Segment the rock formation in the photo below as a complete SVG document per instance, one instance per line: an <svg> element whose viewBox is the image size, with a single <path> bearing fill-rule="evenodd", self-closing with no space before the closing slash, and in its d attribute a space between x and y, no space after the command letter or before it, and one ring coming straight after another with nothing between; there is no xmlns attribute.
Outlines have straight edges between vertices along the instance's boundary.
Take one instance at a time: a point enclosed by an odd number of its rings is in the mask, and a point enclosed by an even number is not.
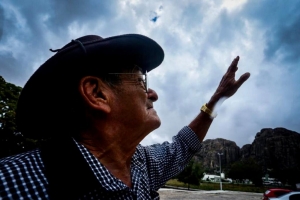
<svg viewBox="0 0 300 200"><path fill-rule="evenodd" d="M254 159L263 166L265 170L268 169L277 168L283 170L292 168L296 168L300 167L300 134L296 132L288 130L284 128L277 128L273 129L269 128L265 128L260 131L256 135L255 139L249 149L246 151L247 147L243 146L244 150L241 154L241 157L245 158L250 157L256 158Z"/></svg>
<svg viewBox="0 0 300 200"><path fill-rule="evenodd" d="M209 139L204 141L203 144L202 149L197 153L195 157L201 162L204 167L210 171L219 170L220 165L219 164L219 157L217 153L224 153L221 157L221 162L223 167L240 159L240 149L236 144L235 142L228 140L220 138L216 138L218 139Z"/></svg>
<svg viewBox="0 0 300 200"><path fill-rule="evenodd" d="M277 128L273 129L269 128L265 128L256 134L255 139L252 144L246 144L240 149L235 142L228 140L219 138L215 139L209 139L204 141L201 151L197 153L195 157L201 162L204 167L210 171L219 171L219 158L217 154L218 152L224 154L221 157L222 168L228 166L232 163L239 160L244 159L251 157L255 159L263 168L263 172L268 169L272 170L274 168L281 170L284 170L294 168L300 169L300 134L296 132L288 130L284 128Z"/></svg>

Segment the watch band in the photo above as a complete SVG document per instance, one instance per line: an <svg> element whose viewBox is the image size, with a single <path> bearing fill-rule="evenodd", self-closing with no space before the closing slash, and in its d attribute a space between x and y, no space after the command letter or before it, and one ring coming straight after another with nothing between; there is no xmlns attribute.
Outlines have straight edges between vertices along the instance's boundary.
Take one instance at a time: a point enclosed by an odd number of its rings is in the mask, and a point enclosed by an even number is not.
<svg viewBox="0 0 300 200"><path fill-rule="evenodd" d="M218 115L215 113L207 107L207 104L205 104L201 107L201 111L205 112L207 114L212 118L214 118Z"/></svg>

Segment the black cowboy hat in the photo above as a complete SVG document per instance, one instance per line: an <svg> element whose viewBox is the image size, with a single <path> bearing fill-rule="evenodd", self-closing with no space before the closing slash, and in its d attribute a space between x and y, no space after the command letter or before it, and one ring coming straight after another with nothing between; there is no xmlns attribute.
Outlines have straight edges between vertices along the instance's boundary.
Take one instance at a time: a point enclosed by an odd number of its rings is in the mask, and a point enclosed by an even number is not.
<svg viewBox="0 0 300 200"><path fill-rule="evenodd" d="M56 126L57 117L68 111L66 108L68 101L72 101L72 99L67 100L67 95L63 96L71 84L76 84L74 81L83 76L92 73L107 73L116 72L126 65L137 65L144 71L148 72L160 65L163 61L164 55L163 49L154 41L146 36L135 34L128 34L106 38L101 38L100 36L92 35L85 36L72 41L60 49L55 50L56 54L49 59L37 69L24 86L19 99L17 107L16 118L18 127L22 134L27 137L36 139L50 137L50 135L44 135L45 130L52 126Z"/></svg>

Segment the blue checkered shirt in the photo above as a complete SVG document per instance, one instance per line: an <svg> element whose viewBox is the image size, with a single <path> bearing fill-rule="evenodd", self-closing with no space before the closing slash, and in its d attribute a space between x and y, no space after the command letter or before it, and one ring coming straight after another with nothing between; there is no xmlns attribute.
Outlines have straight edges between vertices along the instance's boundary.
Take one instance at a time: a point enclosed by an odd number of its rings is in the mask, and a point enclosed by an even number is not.
<svg viewBox="0 0 300 200"><path fill-rule="evenodd" d="M188 162L196 152L200 150L201 144L195 134L190 128L186 126L174 137L172 143L165 142L162 144L158 144L150 146L144 146L138 145L135 153L132 158L131 167L132 185L131 189L121 181L112 175L85 147L74 140L76 145L101 186L93 188L88 192L77 198L78 199L159 199L159 195L157 191L165 184L165 182L177 174L184 169ZM45 166L41 157L41 149L31 151L14 156L8 157L0 160L0 199L49 199L49 189L51 186L45 174Z"/></svg>

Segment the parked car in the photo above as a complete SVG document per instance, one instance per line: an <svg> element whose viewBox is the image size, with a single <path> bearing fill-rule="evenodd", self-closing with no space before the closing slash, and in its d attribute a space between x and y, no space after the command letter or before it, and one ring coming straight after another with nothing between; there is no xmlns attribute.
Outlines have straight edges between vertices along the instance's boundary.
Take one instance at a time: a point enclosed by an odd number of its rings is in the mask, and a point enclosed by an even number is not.
<svg viewBox="0 0 300 200"><path fill-rule="evenodd" d="M282 186L282 183L279 181L263 181L263 185L269 185L278 186Z"/></svg>
<svg viewBox="0 0 300 200"><path fill-rule="evenodd" d="M292 190L286 189L277 188L274 188L270 189L266 190L266 191L263 195L263 200L273 200L273 198L279 197L285 194L292 192Z"/></svg>
<svg viewBox="0 0 300 200"><path fill-rule="evenodd" d="M276 198L272 198L272 200L300 200L300 191L294 191L289 193L288 193Z"/></svg>
<svg viewBox="0 0 300 200"><path fill-rule="evenodd" d="M270 181L265 181L264 180L263 185L272 185L274 183Z"/></svg>

